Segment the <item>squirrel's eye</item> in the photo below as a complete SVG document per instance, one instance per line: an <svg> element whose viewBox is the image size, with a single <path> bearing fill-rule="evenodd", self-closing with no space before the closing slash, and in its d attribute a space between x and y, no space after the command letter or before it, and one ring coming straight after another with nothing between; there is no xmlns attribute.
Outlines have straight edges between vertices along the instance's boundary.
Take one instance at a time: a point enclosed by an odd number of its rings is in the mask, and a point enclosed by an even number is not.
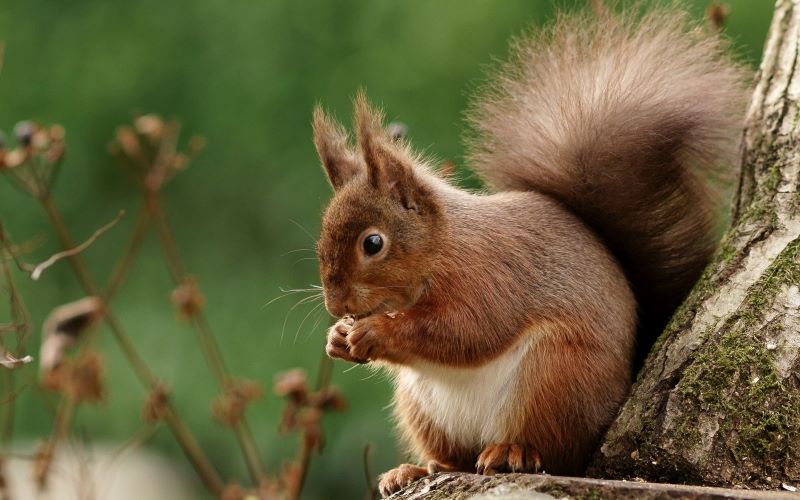
<svg viewBox="0 0 800 500"><path fill-rule="evenodd" d="M369 234L364 240L363 245L364 251L366 255L371 256L377 254L383 247L383 240L381 236L377 234Z"/></svg>

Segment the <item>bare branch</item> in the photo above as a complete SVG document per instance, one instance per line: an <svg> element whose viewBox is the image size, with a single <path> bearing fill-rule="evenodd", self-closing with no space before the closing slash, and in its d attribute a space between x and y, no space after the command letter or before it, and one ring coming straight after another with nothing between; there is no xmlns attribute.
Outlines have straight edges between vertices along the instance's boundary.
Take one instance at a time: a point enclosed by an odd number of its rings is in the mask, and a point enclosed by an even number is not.
<svg viewBox="0 0 800 500"><path fill-rule="evenodd" d="M95 231L92 236L83 243L73 248L56 253L43 262L35 266L31 273L31 280L38 280L42 273L47 269L64 258L73 256L83 251L96 241L100 236L118 223L125 214L125 210L120 210L118 214L112 221Z"/></svg>

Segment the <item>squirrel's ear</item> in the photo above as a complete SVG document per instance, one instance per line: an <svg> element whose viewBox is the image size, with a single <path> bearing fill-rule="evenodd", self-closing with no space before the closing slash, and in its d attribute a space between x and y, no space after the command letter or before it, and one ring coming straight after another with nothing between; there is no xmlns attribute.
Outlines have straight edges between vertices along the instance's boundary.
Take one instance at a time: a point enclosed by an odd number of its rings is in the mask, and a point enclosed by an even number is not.
<svg viewBox="0 0 800 500"><path fill-rule="evenodd" d="M318 104L313 111L313 125L315 146L332 187L337 190L355 177L363 170L359 158L348 148L348 136L344 128L332 118L326 114Z"/></svg>
<svg viewBox="0 0 800 500"><path fill-rule="evenodd" d="M417 210L416 193L416 184L413 173L413 166L406 153L395 144L383 129L383 117L382 112L370 106L363 91L359 91L354 101L356 127L359 145L367 168L367 173L370 184L380 191L390 193L396 196L402 205L407 209Z"/></svg>

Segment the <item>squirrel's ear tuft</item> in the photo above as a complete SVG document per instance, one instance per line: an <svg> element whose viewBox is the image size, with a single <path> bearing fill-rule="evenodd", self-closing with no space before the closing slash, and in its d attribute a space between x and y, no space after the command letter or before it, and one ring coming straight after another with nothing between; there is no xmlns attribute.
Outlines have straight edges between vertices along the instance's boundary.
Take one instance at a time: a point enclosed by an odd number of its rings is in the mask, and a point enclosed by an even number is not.
<svg viewBox="0 0 800 500"><path fill-rule="evenodd" d="M354 178L363 170L359 159L350 149L348 145L348 135L343 127L326 113L318 104L313 111L313 125L315 146L332 187L337 190Z"/></svg>
<svg viewBox="0 0 800 500"><path fill-rule="evenodd" d="M387 134L383 127L383 113L370 105L363 91L358 91L354 103L355 124L360 148L367 168L367 173L370 184L380 191L395 195L402 205L407 209L417 210L416 193L417 188L414 177L412 163L405 151L399 148Z"/></svg>

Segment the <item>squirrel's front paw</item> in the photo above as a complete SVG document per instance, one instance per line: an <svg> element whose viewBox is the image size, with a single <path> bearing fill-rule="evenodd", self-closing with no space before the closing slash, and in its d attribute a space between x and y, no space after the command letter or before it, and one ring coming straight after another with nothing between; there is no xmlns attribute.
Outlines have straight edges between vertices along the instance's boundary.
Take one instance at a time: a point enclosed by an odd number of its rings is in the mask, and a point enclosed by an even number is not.
<svg viewBox="0 0 800 500"><path fill-rule="evenodd" d="M346 317L339 320L328 330L327 337L326 352L329 357L334 358L338 358L347 361L357 363L367 363L366 359L359 358L353 355L350 349L347 339L355 320L351 317Z"/></svg>
<svg viewBox="0 0 800 500"><path fill-rule="evenodd" d="M346 340L350 354L355 358L370 361L387 358L386 334L383 330L380 321L381 318L374 316L370 316L356 321L347 335Z"/></svg>

